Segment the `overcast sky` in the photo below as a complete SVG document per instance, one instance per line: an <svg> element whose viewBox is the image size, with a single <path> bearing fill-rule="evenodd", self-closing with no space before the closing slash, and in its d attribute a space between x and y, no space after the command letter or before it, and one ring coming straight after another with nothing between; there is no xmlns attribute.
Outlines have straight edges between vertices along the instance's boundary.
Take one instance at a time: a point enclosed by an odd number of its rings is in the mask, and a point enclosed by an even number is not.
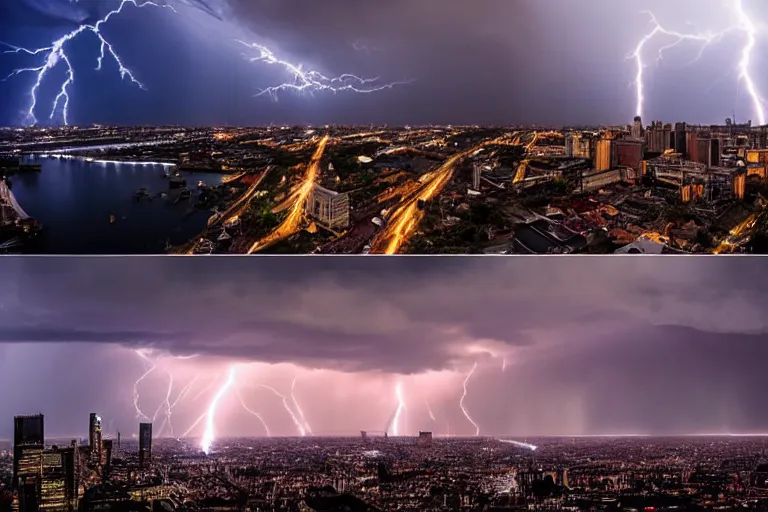
<svg viewBox="0 0 768 512"><path fill-rule="evenodd" d="M738 120L759 119L738 68L751 27L740 21L735 0L644 0L630 3L607 0L390 0L167 0L177 10L128 7L102 30L147 90L142 90L121 79L113 62L107 59L101 72L94 71L99 42L89 33L64 46L77 71L71 91L71 122L80 123L264 124L269 123L529 123L560 124L629 122L636 112L636 61L628 59L643 36L653 29L649 8L667 29L686 33L725 34L704 49L702 42L688 41L665 52L663 60L656 62L657 51L677 41L675 37L658 33L644 48L646 99L643 113L647 119L718 122L735 114ZM1 5L3 39L9 44L43 48L81 23L93 22L119 0L73 3L68 0L19 0ZM381 83L409 80L414 82L373 94L319 92L311 96L285 92L274 102L268 97L252 98L260 90L292 79L281 66L248 62L247 48L235 42L235 38L267 45L278 57L330 76L351 73L370 78L380 77ZM0 84L1 123L22 123L35 76L27 72ZM756 0L744 0L745 11L754 22L756 45L752 61L757 91L765 96L760 70L765 68L767 6ZM48 76L39 91L38 119L46 119L65 73L62 66ZM22 54L1 55L0 72L41 65L45 57Z"/></svg>
<svg viewBox="0 0 768 512"><path fill-rule="evenodd" d="M400 434L421 430L468 435L476 431L459 407L465 377L477 365L468 382L464 406L485 435L586 434L745 433L768 432L768 418L762 393L768 383L764 367L768 352L764 261L759 258L574 258L216 258L5 259L0 271L0 388L13 391L0 394L0 436L10 436L13 414L45 412L48 435L84 435L89 411L101 413L110 432L135 433L140 414L155 418L156 431L168 436L166 395L177 404L171 409L173 435L202 436L205 421L192 428L234 366L235 379L217 408L217 435L264 435L264 426L239 403L261 414L274 436L300 433L276 392L289 397L292 386L312 431L319 434L353 434L360 430L384 430L398 405L396 387L400 384L405 408L398 425ZM152 366L154 370L137 386L139 414L134 406L134 383Z"/></svg>

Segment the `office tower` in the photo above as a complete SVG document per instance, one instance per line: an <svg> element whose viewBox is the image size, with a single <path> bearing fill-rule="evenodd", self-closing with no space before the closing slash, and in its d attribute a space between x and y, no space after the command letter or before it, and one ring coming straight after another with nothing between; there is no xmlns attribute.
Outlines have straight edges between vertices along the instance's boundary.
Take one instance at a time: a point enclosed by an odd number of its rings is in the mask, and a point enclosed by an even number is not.
<svg viewBox="0 0 768 512"><path fill-rule="evenodd" d="M55 447L51 450L43 451L42 464L41 491L40 495L39 510L44 511L55 511L57 512L69 509L69 505L67 493L67 473L64 454Z"/></svg>
<svg viewBox="0 0 768 512"><path fill-rule="evenodd" d="M104 472L108 475L111 468L113 448L113 440L108 439L103 441L104 461Z"/></svg>
<svg viewBox="0 0 768 512"><path fill-rule="evenodd" d="M640 116L636 116L634 120L633 124L631 128L631 138L637 140L642 139L643 135L643 131L642 120Z"/></svg>
<svg viewBox="0 0 768 512"><path fill-rule="evenodd" d="M152 423L140 423L139 442L139 463L141 468L144 468L151 463L152 441Z"/></svg>
<svg viewBox="0 0 768 512"><path fill-rule="evenodd" d="M44 431L44 418L42 414L27 416L15 416L14 421L14 436L13 485L19 492L19 512L34 511L39 510L43 467Z"/></svg>
<svg viewBox="0 0 768 512"><path fill-rule="evenodd" d="M102 427L101 429L102 419L97 413L90 413L89 430L89 447L92 461L99 465L103 463L102 432Z"/></svg>

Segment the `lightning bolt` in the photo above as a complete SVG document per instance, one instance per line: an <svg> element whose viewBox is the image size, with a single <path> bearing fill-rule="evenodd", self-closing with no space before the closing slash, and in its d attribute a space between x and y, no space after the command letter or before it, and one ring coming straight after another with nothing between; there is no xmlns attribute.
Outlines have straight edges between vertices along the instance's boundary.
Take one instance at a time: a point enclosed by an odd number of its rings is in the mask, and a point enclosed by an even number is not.
<svg viewBox="0 0 768 512"><path fill-rule="evenodd" d="M371 78L364 78L351 74L344 74L334 77L328 77L317 71L311 70L304 70L302 66L278 58L275 53L266 46L256 43L250 43L240 40L235 40L253 52L252 56L248 57L250 62L279 66L292 76L292 81L262 89L257 92L256 97L268 95L274 100L278 99L279 93L290 90L300 93L330 92L335 93L343 92L368 93L374 93L393 88L397 86L411 84L414 80L408 80L381 84L379 77Z"/></svg>
<svg viewBox="0 0 768 512"><path fill-rule="evenodd" d="M752 21L744 6L743 0L725 0L725 5L732 9L737 20L736 24L718 32L704 32L696 31L688 33L670 30L661 25L655 15L649 11L645 11L651 18L653 29L640 39L632 54L628 58L635 61L636 73L634 84L636 92L636 115L642 117L646 98L645 94L644 71L648 66L644 60L644 51L648 43L657 37L664 36L672 40L659 49L655 61L660 62L663 58L666 51L685 42L691 42L700 44L700 50L697 56L692 62L698 61L710 45L720 41L728 34L732 32L738 32L744 35L745 41L738 66L739 70L739 81L744 83L760 125L766 125L765 103L758 90L751 72L752 57L757 41L758 29Z"/></svg>
<svg viewBox="0 0 768 512"><path fill-rule="evenodd" d="M459 405L463 413L466 418L476 429L475 436L480 436L480 427L473 420L467 411L464 405L464 401L467 395L467 385L471 377L475 371L477 367L477 363L475 363L470 371L467 375L463 382L463 393L460 399Z"/></svg>
<svg viewBox="0 0 768 512"><path fill-rule="evenodd" d="M278 392L276 389L264 384L262 384L259 386L270 391L278 397L281 398L284 408L290 416L294 424L298 430L301 436L306 436L307 432L305 428L302 424L298 417L290 407L286 396Z"/></svg>
<svg viewBox="0 0 768 512"><path fill-rule="evenodd" d="M435 415L434 415L428 400L425 396L424 402L425 400L425 405L427 409L429 415L432 421L436 423L436 420Z"/></svg>
<svg viewBox="0 0 768 512"><path fill-rule="evenodd" d="M38 92L45 78L62 63L66 69L66 77L60 86L59 92L55 98L50 112L49 119L53 120L61 103L63 125L69 125L69 88L75 81L75 70L65 49L65 45L84 34L90 33L96 36L100 44L100 52L95 70L101 70L105 58L109 55L118 66L119 73L122 79L128 78L132 83L142 89L147 89L124 64L113 46L101 32L102 27L114 16L121 14L126 5L132 5L137 8L151 7L164 7L173 10L171 6L158 4L152 1L128 0L121 0L119 6L107 14L95 23L82 25L54 41L49 46L35 49L31 49L15 46L4 42L0 42L9 49L5 53L22 53L34 56L42 56L43 60L42 64L36 67L19 68L10 73L4 80L25 73L31 73L35 75L35 82L29 92L31 103L26 113L26 120L33 124L37 124L38 120L35 114L38 102Z"/></svg>
<svg viewBox="0 0 768 512"><path fill-rule="evenodd" d="M291 392L290 395L295 408L298 413L306 431L310 435L312 435L312 430L305 418L303 411L298 402L295 395L295 387L297 379L298 378L294 377L291 388Z"/></svg>
<svg viewBox="0 0 768 512"><path fill-rule="evenodd" d="M238 399L240 402L242 407L249 413L257 418L261 423L268 437L272 435L268 426L261 415L248 407L242 397L238 388L236 391Z"/></svg>
<svg viewBox="0 0 768 512"><path fill-rule="evenodd" d="M391 428L393 436L399 436L400 434L399 425L403 410L405 409L405 405L403 395L402 386L401 382L398 382L395 387L395 393L398 404L394 414L391 424Z"/></svg>
<svg viewBox="0 0 768 512"><path fill-rule="evenodd" d="M236 368L233 364L230 368L226 379L213 398L209 405L207 412L205 413L206 425L204 434L201 443L202 450L205 454L209 454L213 442L215 438L215 416L217 407L219 402L233 384L236 376Z"/></svg>
<svg viewBox="0 0 768 512"><path fill-rule="evenodd" d="M135 382L133 388L133 404L136 411L136 419L143 419L150 422L150 418L141 410L140 405L140 395L138 389L139 385L144 379L156 369L156 365L151 365ZM135 352L148 361L145 355L139 351Z"/></svg>

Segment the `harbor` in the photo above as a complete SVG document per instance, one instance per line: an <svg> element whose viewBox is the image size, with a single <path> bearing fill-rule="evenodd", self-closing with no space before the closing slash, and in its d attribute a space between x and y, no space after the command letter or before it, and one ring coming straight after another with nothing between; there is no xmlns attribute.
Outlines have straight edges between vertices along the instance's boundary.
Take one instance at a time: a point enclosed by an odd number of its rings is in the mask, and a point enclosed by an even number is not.
<svg viewBox="0 0 768 512"><path fill-rule="evenodd" d="M9 252L56 254L163 254L168 245L184 243L206 227L211 213L200 200L208 189L221 185L224 175L196 172L193 177L172 164L160 162L123 162L99 160L94 158L59 154L38 155L25 157L21 164L40 172L19 172L0 185L0 198L3 202L7 222L4 236L0 240L0 251ZM13 246L4 248L2 244L15 239Z"/></svg>

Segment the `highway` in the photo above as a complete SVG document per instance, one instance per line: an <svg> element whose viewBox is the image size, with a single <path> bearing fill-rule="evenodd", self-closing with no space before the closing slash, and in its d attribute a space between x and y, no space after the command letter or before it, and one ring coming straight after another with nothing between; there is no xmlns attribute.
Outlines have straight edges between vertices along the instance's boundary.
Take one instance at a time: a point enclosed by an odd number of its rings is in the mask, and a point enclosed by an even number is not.
<svg viewBox="0 0 768 512"><path fill-rule="evenodd" d="M246 254L252 254L290 236L299 230L303 217L304 204L314 185L316 180L320 173L320 164L330 137L327 135L321 139L309 164L303 182L289 195L293 201L293 205L283 221L276 229L266 236L252 244Z"/></svg>
<svg viewBox="0 0 768 512"><path fill-rule="evenodd" d="M505 143L505 136L490 141L486 141L454 155L447 160L435 170L422 176L420 185L415 192L407 196L395 210L388 216L386 226L373 240L371 254L396 254L400 248L412 235L425 215L418 207L420 201L429 201L438 195L451 180L457 164L474 153L488 146Z"/></svg>
<svg viewBox="0 0 768 512"><path fill-rule="evenodd" d="M520 183L525 179L526 173L530 159L528 158L523 159L518 166L515 176L513 179L513 183ZM530 152L535 146L538 141L540 135L536 132L533 132L533 136L531 141L525 146L526 153Z"/></svg>

